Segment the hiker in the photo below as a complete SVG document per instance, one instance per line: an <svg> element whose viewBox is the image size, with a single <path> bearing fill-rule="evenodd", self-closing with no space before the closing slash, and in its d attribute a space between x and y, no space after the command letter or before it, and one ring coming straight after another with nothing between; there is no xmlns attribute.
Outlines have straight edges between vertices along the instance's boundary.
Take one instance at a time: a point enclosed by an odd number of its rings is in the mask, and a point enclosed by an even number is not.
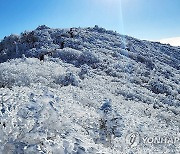
<svg viewBox="0 0 180 154"><path fill-rule="evenodd" d="M73 28L70 28L70 29L69 33L71 38L73 38L74 37L73 32Z"/></svg>
<svg viewBox="0 0 180 154"><path fill-rule="evenodd" d="M41 54L39 57L40 61L44 61L44 54Z"/></svg>
<svg viewBox="0 0 180 154"><path fill-rule="evenodd" d="M126 48L126 50L130 51L130 48Z"/></svg>
<svg viewBox="0 0 180 154"><path fill-rule="evenodd" d="M63 49L64 47L64 41L61 42L61 47L59 48Z"/></svg>

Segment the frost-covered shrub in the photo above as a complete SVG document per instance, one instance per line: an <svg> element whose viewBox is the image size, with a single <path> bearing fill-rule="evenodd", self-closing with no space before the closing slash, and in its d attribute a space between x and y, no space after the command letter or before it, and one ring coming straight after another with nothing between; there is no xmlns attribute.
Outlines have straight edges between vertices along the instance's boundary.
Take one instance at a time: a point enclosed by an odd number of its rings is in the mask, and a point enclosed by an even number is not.
<svg viewBox="0 0 180 154"><path fill-rule="evenodd" d="M22 33L21 38L21 43L27 43L32 44L38 41L38 37L35 33L34 31L30 32L26 32Z"/></svg>
<svg viewBox="0 0 180 154"><path fill-rule="evenodd" d="M61 50L57 50L53 53L53 57L58 58L60 58L65 61L68 62L78 61L79 58L81 54L81 52L77 50L70 48L65 48Z"/></svg>
<svg viewBox="0 0 180 154"><path fill-rule="evenodd" d="M130 82L137 84L141 84L142 83L140 77L139 77L134 76L130 78Z"/></svg>
<svg viewBox="0 0 180 154"><path fill-rule="evenodd" d="M82 106L81 103L77 103L76 101L69 101L70 97L61 88L56 90L45 86L34 85L31 88L27 87L13 87L16 88L12 90L8 89L4 89L0 91L0 138L1 136L0 148L2 153L26 153L24 154L33 153L55 153L59 154L70 153L85 153L96 152L96 146L91 137L95 134L88 134L84 134L91 131L91 126L95 121L97 113L90 109Z"/></svg>
<svg viewBox="0 0 180 154"><path fill-rule="evenodd" d="M15 46L13 45L18 42L20 38L18 35L11 34L10 36L4 38L4 40L2 40L1 44L0 42L1 46L1 48L4 47L2 48L7 48Z"/></svg>
<svg viewBox="0 0 180 154"><path fill-rule="evenodd" d="M95 67L96 65L96 63L100 62L100 59L91 51L86 51L82 52L82 53L79 58L78 61L79 59L79 63L90 65Z"/></svg>
<svg viewBox="0 0 180 154"><path fill-rule="evenodd" d="M0 43L0 62L3 62L7 60L8 59L14 58L14 57L18 56L18 46L19 36L15 35L10 35L9 37L5 37L3 41L1 42Z"/></svg>
<svg viewBox="0 0 180 154"><path fill-rule="evenodd" d="M56 83L61 85L64 86L72 85L73 86L78 86L79 82L77 76L71 72L69 72L60 76L59 77L56 81Z"/></svg>
<svg viewBox="0 0 180 154"><path fill-rule="evenodd" d="M158 80L154 81L151 81L149 85L150 90L156 94L163 94L170 95L171 93L171 92L168 86L164 83Z"/></svg>
<svg viewBox="0 0 180 154"><path fill-rule="evenodd" d="M5 154L6 153L7 154L16 153L20 154L24 154L25 150L24 152L24 148L28 145L26 143L15 141L9 141L11 142L7 142L4 146L4 148L2 152Z"/></svg>
<svg viewBox="0 0 180 154"><path fill-rule="evenodd" d="M89 72L90 69L88 65L85 64L81 66L80 71L78 75L79 75L80 79L84 79L86 76L87 74L88 76Z"/></svg>
<svg viewBox="0 0 180 154"><path fill-rule="evenodd" d="M53 57L55 58L59 58L65 61L66 62L74 64L77 66L79 66L85 64L96 67L96 63L100 62L99 58L93 53L89 51L85 51L81 52L81 51L70 48L65 48L61 50L59 50L59 49L54 52L53 53Z"/></svg>
<svg viewBox="0 0 180 154"><path fill-rule="evenodd" d="M55 132L51 126L51 122L53 123L54 127L58 128L56 124L60 121L59 118L59 112L56 112L56 108L54 104L58 105L57 99L45 91L41 96L41 100L37 100L39 99L32 92L28 98L27 93L23 98L18 95L20 95L16 90L16 96L14 97L6 93L2 97L2 92L1 94L3 107L6 112L0 113L0 127L1 131L0 134L1 138L0 147L2 153L38 153L41 151L46 151L45 144L48 148L49 140L50 136ZM43 132L47 132L46 136ZM0 109L2 109L2 106L0 106Z"/></svg>
<svg viewBox="0 0 180 154"><path fill-rule="evenodd" d="M44 25L41 25L37 27L36 30L39 30L50 29L48 26Z"/></svg>
<svg viewBox="0 0 180 154"><path fill-rule="evenodd" d="M100 108L100 115L101 119L100 120L99 137L99 142L106 145L110 146L112 143L113 138L120 137L122 136L122 131L124 127L123 120L122 122L122 117L112 108L111 101L106 99Z"/></svg>
<svg viewBox="0 0 180 154"><path fill-rule="evenodd" d="M136 59L137 61L142 63L145 64L148 68L152 70L155 66L152 61L151 59L147 59L146 57L139 55L137 55Z"/></svg>
<svg viewBox="0 0 180 154"><path fill-rule="evenodd" d="M116 95L121 95L127 100L142 101L143 101L143 97L140 95L131 91L132 90L126 89L127 90L122 89L118 89L115 91Z"/></svg>
<svg viewBox="0 0 180 154"><path fill-rule="evenodd" d="M115 77L118 77L119 73L116 71L117 70L112 67L110 67L104 70L107 75Z"/></svg>
<svg viewBox="0 0 180 154"><path fill-rule="evenodd" d="M95 30L100 33L105 33L106 31L106 29L102 28L97 25L95 25L93 29L94 30Z"/></svg>
<svg viewBox="0 0 180 154"><path fill-rule="evenodd" d="M53 62L48 61L46 62L41 63L38 59L34 58L27 58L23 59L20 59L12 60L9 62L1 63L0 66L0 87L4 87L21 86L28 86L32 83L40 83L46 85L53 83L56 79L58 75L59 76L64 73L64 69L59 65Z"/></svg>
<svg viewBox="0 0 180 154"><path fill-rule="evenodd" d="M167 105L172 106L179 107L180 105L180 101L176 100L173 96L169 95L165 97L163 97L159 100L164 104L169 104Z"/></svg>
<svg viewBox="0 0 180 154"><path fill-rule="evenodd" d="M82 41L79 37L79 39L73 38L74 39L63 40L64 44L64 47L72 48L73 49L83 51L84 49Z"/></svg>
<svg viewBox="0 0 180 154"><path fill-rule="evenodd" d="M174 77L173 71L172 73L170 70L166 69L164 70L162 67L160 71L161 73L165 78L170 79L172 77Z"/></svg>
<svg viewBox="0 0 180 154"><path fill-rule="evenodd" d="M117 53L115 53L115 56L118 57L120 56L117 54L120 54L127 57L132 59L136 61L137 62L139 62L145 64L147 68L151 69L152 70L155 66L152 61L152 60L144 56L140 55L137 54L132 52L128 51L128 48L127 50L123 49L122 49Z"/></svg>

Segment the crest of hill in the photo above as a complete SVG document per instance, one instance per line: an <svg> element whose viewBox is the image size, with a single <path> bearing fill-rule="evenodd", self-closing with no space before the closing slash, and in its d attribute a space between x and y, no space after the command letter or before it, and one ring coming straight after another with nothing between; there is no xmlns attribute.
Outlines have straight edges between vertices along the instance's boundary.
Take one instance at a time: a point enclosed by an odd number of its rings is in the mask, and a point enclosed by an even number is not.
<svg viewBox="0 0 180 154"><path fill-rule="evenodd" d="M59 29L53 29L43 25L38 27L34 30L29 32L25 31L19 35L11 35L3 39L0 43L0 63L4 62L10 59L21 58L23 54L27 57L34 57L38 58L41 54L46 54L49 56L60 56L59 58L70 60L65 58L67 58L67 56L74 57L73 53L85 52L89 54L94 54L94 53L102 58L102 54L105 54L109 56L116 56L119 54L126 56L129 58L138 62L144 63L151 69L153 69L155 64L157 61L162 62L174 68L179 70L180 53L180 49L178 47L174 47L167 44L161 44L157 42L152 42L141 40L136 39L128 36L121 35L115 32L96 26L92 28L81 28ZM72 52L65 55L59 51L65 49L72 50ZM73 54L71 56L68 54Z"/></svg>

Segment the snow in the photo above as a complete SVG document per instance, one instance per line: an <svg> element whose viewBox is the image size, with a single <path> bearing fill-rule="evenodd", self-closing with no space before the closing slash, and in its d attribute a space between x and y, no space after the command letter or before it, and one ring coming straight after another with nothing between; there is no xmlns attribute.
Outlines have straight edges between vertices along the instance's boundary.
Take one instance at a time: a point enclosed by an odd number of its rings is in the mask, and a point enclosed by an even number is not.
<svg viewBox="0 0 180 154"><path fill-rule="evenodd" d="M143 41L95 26L91 28L53 29L46 26L40 26L32 32L25 32L20 35L12 35L4 38L0 43L0 138L0 153L51 153L55 154L78 153L84 154L105 153L157 153L180 153L179 145L180 101L180 75L180 48L156 42ZM160 136L178 137L178 143L170 144L171 143L155 144L143 143L143 136L149 137ZM127 141L127 137L132 133L138 133L141 138L140 143L130 146ZM44 60L40 61L38 55L45 54Z"/></svg>
<svg viewBox="0 0 180 154"><path fill-rule="evenodd" d="M173 46L180 46L180 37L174 37L170 38L167 38L159 40L159 42L169 44Z"/></svg>

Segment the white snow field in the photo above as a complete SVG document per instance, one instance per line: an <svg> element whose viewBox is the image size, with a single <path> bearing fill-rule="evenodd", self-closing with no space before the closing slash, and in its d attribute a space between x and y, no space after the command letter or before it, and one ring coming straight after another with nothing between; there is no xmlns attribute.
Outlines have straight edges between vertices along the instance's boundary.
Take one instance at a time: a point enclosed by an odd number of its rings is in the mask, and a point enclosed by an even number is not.
<svg viewBox="0 0 180 154"><path fill-rule="evenodd" d="M37 29L17 35L11 35L3 39L0 43L0 153L5 154L112 154L176 154L180 153L180 48L156 42L152 42L140 40L98 27L88 28L54 29L44 26L39 26Z"/></svg>

